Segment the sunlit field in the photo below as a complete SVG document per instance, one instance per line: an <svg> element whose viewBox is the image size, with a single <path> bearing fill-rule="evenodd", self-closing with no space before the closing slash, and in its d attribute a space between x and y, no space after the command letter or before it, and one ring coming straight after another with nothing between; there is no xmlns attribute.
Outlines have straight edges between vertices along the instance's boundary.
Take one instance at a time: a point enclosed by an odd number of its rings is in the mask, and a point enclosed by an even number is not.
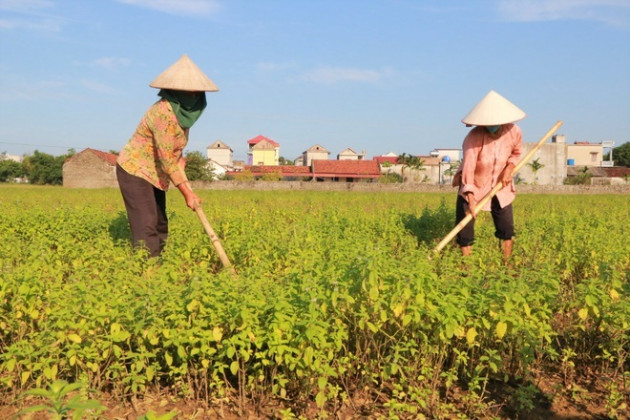
<svg viewBox="0 0 630 420"><path fill-rule="evenodd" d="M431 249L453 228L455 193L273 191L199 191L205 213L238 273L234 277L223 268L196 214L188 209L177 190L167 193L171 236L161 259L149 259L143 251L133 251L121 196L116 189L74 190L58 187L0 186L0 375L1 415L33 410L32 418L57 404L88 419L98 413L112 419L134 406L136 418L179 413L177 418L409 418L527 418L573 414L622 418L627 414L630 374L629 354L630 306L630 201L627 195L519 195L514 205L517 235L512 259L503 263L489 213L479 215L473 256L463 259L453 243L436 255ZM67 393L49 392L68 383Z"/></svg>

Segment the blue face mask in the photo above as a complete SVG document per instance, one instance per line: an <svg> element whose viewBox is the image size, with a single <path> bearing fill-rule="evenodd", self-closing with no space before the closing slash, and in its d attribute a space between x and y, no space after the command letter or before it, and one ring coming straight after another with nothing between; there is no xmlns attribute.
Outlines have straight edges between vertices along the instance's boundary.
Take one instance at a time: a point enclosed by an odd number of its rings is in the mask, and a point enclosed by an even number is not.
<svg viewBox="0 0 630 420"><path fill-rule="evenodd" d="M499 129L502 126L500 125L496 125L492 126L485 126L486 130L491 134L495 134Z"/></svg>

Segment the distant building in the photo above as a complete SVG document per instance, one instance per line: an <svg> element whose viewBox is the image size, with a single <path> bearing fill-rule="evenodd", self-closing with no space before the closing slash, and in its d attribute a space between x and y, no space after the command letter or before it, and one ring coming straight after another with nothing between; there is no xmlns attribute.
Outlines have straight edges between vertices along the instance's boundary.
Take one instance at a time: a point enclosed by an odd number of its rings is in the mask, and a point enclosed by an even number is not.
<svg viewBox="0 0 630 420"><path fill-rule="evenodd" d="M462 151L461 149L443 148L437 148L430 152L430 156L437 157L440 161L445 162L451 162L453 163L461 161Z"/></svg>
<svg viewBox="0 0 630 420"><path fill-rule="evenodd" d="M264 177L267 175L276 175L284 181L307 180L312 179L311 168L306 166L284 165L246 165L242 171L231 171L227 172L227 176L234 176L243 171L247 171L251 173L254 179L259 179Z"/></svg>
<svg viewBox="0 0 630 420"><path fill-rule="evenodd" d="M116 165L117 155L93 149L87 148L69 158L64 162L62 170L63 178L63 186L71 188L93 188L118 187L116 172Z"/></svg>
<svg viewBox="0 0 630 420"><path fill-rule="evenodd" d="M221 178L226 175L226 174L230 169L230 168L234 166L228 167L223 165L211 159L208 159L208 164L207 162L208 167L212 170L213 177L214 179Z"/></svg>
<svg viewBox="0 0 630 420"><path fill-rule="evenodd" d="M350 148L346 148L337 155L337 160L363 160L365 156L365 151L361 154L356 153L355 151Z"/></svg>
<svg viewBox="0 0 630 420"><path fill-rule="evenodd" d="M328 160L329 158L330 152L326 149L318 144L316 144L303 152L302 157L302 165L309 166L311 165L312 160Z"/></svg>
<svg viewBox="0 0 630 420"><path fill-rule="evenodd" d="M384 163L386 167L389 167L396 164L398 160L398 155L392 152L390 152L384 155L376 156L373 157L374 161L375 159L382 167Z"/></svg>
<svg viewBox="0 0 630 420"><path fill-rule="evenodd" d="M254 138L253 138L248 141L248 165L279 165L279 144L276 142L264 136L260 135Z"/></svg>
<svg viewBox="0 0 630 420"><path fill-rule="evenodd" d="M562 185L567 175L567 146L564 135L553 135L550 143L545 143L536 151L531 159L525 163L519 172L515 176L516 182L523 182L528 184L549 185ZM532 148L536 146L536 143L524 143L522 157L524 157ZM535 161L542 166L537 170L532 169L532 165Z"/></svg>
<svg viewBox="0 0 630 420"><path fill-rule="evenodd" d="M372 182L377 180L381 176L379 165L376 160L313 160L311 164L312 175L316 181L348 182Z"/></svg>
<svg viewBox="0 0 630 420"><path fill-rule="evenodd" d="M219 139L206 148L207 154L207 158L220 165L225 168L229 168L233 166L233 149Z"/></svg>
<svg viewBox="0 0 630 420"><path fill-rule="evenodd" d="M234 160L233 163L233 170L238 171L240 171L244 169L245 165L245 161L239 160Z"/></svg>
<svg viewBox="0 0 630 420"><path fill-rule="evenodd" d="M22 156L15 155L11 155L6 153L2 153L1 155L0 153L0 160L11 160L16 162L21 163L23 160Z"/></svg>
<svg viewBox="0 0 630 420"><path fill-rule="evenodd" d="M570 166L602 166L603 156L603 151L604 147L602 143L591 143L587 141L578 141L567 145L567 157Z"/></svg>

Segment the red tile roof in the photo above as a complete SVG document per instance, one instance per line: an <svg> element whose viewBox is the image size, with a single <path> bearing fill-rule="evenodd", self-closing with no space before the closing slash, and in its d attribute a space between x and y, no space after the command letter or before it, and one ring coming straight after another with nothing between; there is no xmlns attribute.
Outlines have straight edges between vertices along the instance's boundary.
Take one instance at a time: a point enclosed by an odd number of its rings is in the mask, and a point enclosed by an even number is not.
<svg viewBox="0 0 630 420"><path fill-rule="evenodd" d="M250 170L254 174L258 174L275 173L280 172L284 175L310 175L310 167L306 166L280 165L246 165L243 170Z"/></svg>
<svg viewBox="0 0 630 420"><path fill-rule="evenodd" d="M65 161L68 162L80 154L84 153L89 152L93 154L110 165L115 167L118 156L115 154L110 153L101 151L95 149L87 148L82 151L72 156Z"/></svg>
<svg viewBox="0 0 630 420"><path fill-rule="evenodd" d="M114 154L88 148L88 149L85 150L89 150L97 156L103 160L109 163L111 165L115 167L118 156Z"/></svg>
<svg viewBox="0 0 630 420"><path fill-rule="evenodd" d="M261 176L265 174L281 173L282 177L297 177L295 176L307 177L311 177L311 168L307 166L279 165L244 165L243 171L250 171L255 176ZM241 171L228 171L227 175L234 175L240 173Z"/></svg>
<svg viewBox="0 0 630 420"><path fill-rule="evenodd" d="M247 141L249 142L246 142L250 145L254 145L258 143L263 140L267 140L268 141L276 147L279 147L279 143L276 142L264 136L260 135L258 135L258 136Z"/></svg>
<svg viewBox="0 0 630 420"><path fill-rule="evenodd" d="M380 164L387 162L394 164L396 164L398 159L398 157L396 156L374 156L374 160L375 160Z"/></svg>
<svg viewBox="0 0 630 420"><path fill-rule="evenodd" d="M313 175L319 177L331 177L376 178L380 176L380 169L377 160L312 160Z"/></svg>

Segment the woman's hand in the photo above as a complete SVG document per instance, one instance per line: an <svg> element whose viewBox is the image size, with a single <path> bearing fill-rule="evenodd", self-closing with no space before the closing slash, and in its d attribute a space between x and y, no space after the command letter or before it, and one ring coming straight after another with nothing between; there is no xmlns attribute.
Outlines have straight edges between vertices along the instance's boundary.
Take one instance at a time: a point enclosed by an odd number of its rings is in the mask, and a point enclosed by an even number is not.
<svg viewBox="0 0 630 420"><path fill-rule="evenodd" d="M202 201L194 192L190 191L190 193L184 195L186 202L187 206L192 210L195 210L201 205Z"/></svg>
<svg viewBox="0 0 630 420"><path fill-rule="evenodd" d="M513 175L514 165L510 163L508 163L501 173L498 180L503 183L503 187L505 187L509 185L513 182L512 175Z"/></svg>
<svg viewBox="0 0 630 420"><path fill-rule="evenodd" d="M476 218L477 212L476 214L475 208L477 204L473 193L467 193L466 196L468 204L468 209L465 211L468 213L474 218Z"/></svg>
<svg viewBox="0 0 630 420"><path fill-rule="evenodd" d="M202 201L193 191L188 181L182 183L177 186L180 191L183 195L187 206L192 210L194 210L201 205Z"/></svg>

